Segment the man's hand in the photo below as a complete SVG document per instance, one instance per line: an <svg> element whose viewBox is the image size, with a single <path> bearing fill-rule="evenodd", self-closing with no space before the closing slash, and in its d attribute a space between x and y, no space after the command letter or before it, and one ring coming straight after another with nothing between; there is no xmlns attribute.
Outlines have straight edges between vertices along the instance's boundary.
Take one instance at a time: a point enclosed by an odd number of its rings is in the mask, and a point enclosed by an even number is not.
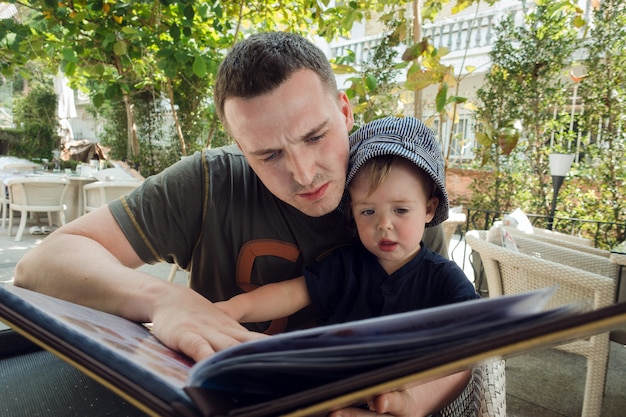
<svg viewBox="0 0 626 417"><path fill-rule="evenodd" d="M185 354L196 361L200 360L218 351L245 341L266 337L266 335L249 331L217 308L208 300L189 288L172 283L165 297L160 297L155 304L151 315L153 324L152 331L159 340L169 347Z"/></svg>

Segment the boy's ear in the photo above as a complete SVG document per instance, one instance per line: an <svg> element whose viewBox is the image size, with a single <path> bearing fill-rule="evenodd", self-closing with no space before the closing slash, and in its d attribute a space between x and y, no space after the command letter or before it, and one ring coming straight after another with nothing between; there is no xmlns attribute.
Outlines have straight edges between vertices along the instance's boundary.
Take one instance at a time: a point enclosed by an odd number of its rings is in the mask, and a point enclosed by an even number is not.
<svg viewBox="0 0 626 417"><path fill-rule="evenodd" d="M439 204L439 197L433 196L427 201L426 208L426 223L429 223L434 218L436 211L437 208Z"/></svg>

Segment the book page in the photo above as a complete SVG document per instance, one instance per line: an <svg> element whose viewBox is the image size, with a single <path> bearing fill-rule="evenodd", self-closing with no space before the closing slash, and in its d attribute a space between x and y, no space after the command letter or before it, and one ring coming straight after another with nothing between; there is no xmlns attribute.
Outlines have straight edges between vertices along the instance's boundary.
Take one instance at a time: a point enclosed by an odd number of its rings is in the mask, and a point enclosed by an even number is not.
<svg viewBox="0 0 626 417"><path fill-rule="evenodd" d="M84 352L167 402L181 402L190 404L190 400L183 390L190 369L193 363L190 359L166 347L157 340L146 327L120 317L51 297L7 284L0 284L0 314L10 327L11 316L23 318L37 325L50 333L63 339L67 344Z"/></svg>
<svg viewBox="0 0 626 417"><path fill-rule="evenodd" d="M302 343L303 347L324 346L335 346L341 341L342 345L354 344L359 346L364 340L375 339L385 336L387 340L395 334L405 337L408 332L414 336L416 332L433 333L445 326L446 333L456 326L466 329L478 320L484 323L485 315L492 315L494 319L487 324L491 325L498 320L526 316L541 311L554 292L555 288L548 288L518 295L499 298L475 300L416 311L390 315L281 334L268 338L256 340L221 351L196 366L192 373L199 372L199 368L237 356L260 352L272 352L296 348L298 343Z"/></svg>
<svg viewBox="0 0 626 417"><path fill-rule="evenodd" d="M542 320L548 315L570 313L569 307L541 313L555 289L549 288L517 295L469 301L439 307L287 333L238 345L220 352L195 365L190 373L188 385L244 391L250 388L258 393L267 391L268 395L279 391L273 383L263 381L267 376L274 375L275 384L290 380L284 387L288 390L293 389L299 375L312 385L315 375L321 384L357 373L435 351L441 347L459 343L492 333L505 331L512 325L529 319Z"/></svg>

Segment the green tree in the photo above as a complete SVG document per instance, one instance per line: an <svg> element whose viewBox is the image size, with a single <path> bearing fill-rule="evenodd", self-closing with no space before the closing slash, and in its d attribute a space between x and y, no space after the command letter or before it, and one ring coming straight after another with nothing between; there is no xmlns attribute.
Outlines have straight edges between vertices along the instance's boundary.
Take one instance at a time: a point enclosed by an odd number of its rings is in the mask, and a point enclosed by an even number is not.
<svg viewBox="0 0 626 417"><path fill-rule="evenodd" d="M565 202L565 211L576 217L587 219L602 219L609 222L626 223L626 132L624 128L626 120L626 33L626 0L606 0L594 14L594 24L588 40L585 44L587 54L583 67L586 72L580 83L580 94L584 99L584 111L580 119L580 126L582 141L579 151L582 158L579 176L584 179L582 186L566 190L561 200ZM607 246L613 246L626 238L622 229L622 235L614 233L606 237Z"/></svg>
<svg viewBox="0 0 626 417"><path fill-rule="evenodd" d="M37 59L44 61L54 74L59 66L70 79L72 87L88 91L96 108L101 108L105 101L123 106L125 118L125 123L118 123L116 134L126 134L126 157L133 157L141 151L137 130L143 122L135 119L136 100L140 97L153 96L160 102L167 99L173 116L179 154L185 155L190 146L192 151L200 143L211 143L213 137L224 138L214 122L210 99L213 77L224 54L237 39L252 31L285 30L331 40L339 36L347 36L354 23L371 17L373 12L381 13L382 19L398 18L406 27L408 20L404 13L407 2L400 0L338 1L330 8L328 0L293 0L287 4L262 0L247 2L195 2L188 0L173 0L122 2L111 0L83 0L79 1L19 0L20 18L0 20L0 70L6 75L23 68L25 63ZM424 9L431 18L448 0L428 0ZM474 0L457 0L457 10L473 4ZM201 140L196 137L201 132L206 136ZM17 5L18 0L8 0ZM186 112L179 117L182 108Z"/></svg>
<svg viewBox="0 0 626 417"><path fill-rule="evenodd" d="M577 48L576 22L579 16L578 9L558 8L549 1L538 1L534 10L525 16L524 25L516 26L511 18L504 19L496 30L496 41L491 52L492 66L483 85L477 92L479 101L477 138L483 165L491 168L493 172L492 182L484 184L477 183L474 204L483 208L508 211L518 205L533 213L548 214L550 206L551 187L547 161L548 147L553 133L564 128L554 121L554 109L564 108L567 88L563 76L571 62L572 54ZM524 191L525 195L519 195L518 191Z"/></svg>

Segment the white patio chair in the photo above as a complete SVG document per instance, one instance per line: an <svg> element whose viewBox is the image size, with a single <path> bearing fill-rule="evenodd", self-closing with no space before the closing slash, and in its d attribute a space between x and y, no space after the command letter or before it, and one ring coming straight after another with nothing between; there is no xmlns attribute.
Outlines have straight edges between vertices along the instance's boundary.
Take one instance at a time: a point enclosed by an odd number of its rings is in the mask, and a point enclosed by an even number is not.
<svg viewBox="0 0 626 417"><path fill-rule="evenodd" d="M8 233L10 237L12 233L13 217L13 211L20 211L20 223L16 234L15 241L20 241L25 228L29 213L34 213L45 212L48 216L48 223L51 227L53 223L52 213L58 213L60 218L61 225L65 225L64 205L63 201L65 193L69 184L69 180L62 177L29 177L9 179L7 185L9 192L9 222Z"/></svg>
<svg viewBox="0 0 626 417"><path fill-rule="evenodd" d="M9 204L8 191L2 182L0 182L1 191L0 196L0 205L1 203L0 214L2 218L1 223L2 230L4 229L6 221L8 220L9 211L8 206Z"/></svg>
<svg viewBox="0 0 626 417"><path fill-rule="evenodd" d="M525 292L540 288L559 286L547 308L551 308L575 302L586 302L590 308L595 309L614 304L616 285L614 279L538 257L547 255L535 252L531 255L514 251L486 241L487 231L472 230L466 233L466 243L480 255L489 288L489 296L498 296ZM582 417L596 417L600 415L604 391L609 349L609 333L604 333L557 346L556 348L586 357L587 363L587 371L582 413Z"/></svg>
<svg viewBox="0 0 626 417"><path fill-rule="evenodd" d="M131 192L136 188L141 185L142 181L130 181L99 181L84 185L82 188L83 196L84 212L87 213L116 199ZM178 266L173 264L167 279L171 283L174 279L178 270Z"/></svg>
<svg viewBox="0 0 626 417"><path fill-rule="evenodd" d="M506 391L505 360L495 360L495 361L478 366L472 370L472 374L471 379L468 385L458 398L443 409L433 415L433 417L506 417Z"/></svg>
<svg viewBox="0 0 626 417"><path fill-rule="evenodd" d="M514 235L516 245L520 251L529 255L570 266L604 276L613 279L617 286L619 274L619 266L606 257L594 255L585 250L581 251L542 240L538 240L534 239L528 235ZM626 327L621 327L610 332L610 339L621 344L626 344ZM616 293L615 302L622 302L626 301L626 285L621 283L620 287L616 288Z"/></svg>
<svg viewBox="0 0 626 417"><path fill-rule="evenodd" d="M92 183L86 184L82 187L83 197L83 208L85 213L92 211L124 195L129 193L142 184L140 181L98 181Z"/></svg>
<svg viewBox="0 0 626 417"><path fill-rule="evenodd" d="M593 246L591 241L587 239L556 232L553 232L546 229L533 228L533 233L525 233L516 229L508 226L506 229L515 237L519 236L540 241L594 255L608 258L610 254L609 251L597 248Z"/></svg>

